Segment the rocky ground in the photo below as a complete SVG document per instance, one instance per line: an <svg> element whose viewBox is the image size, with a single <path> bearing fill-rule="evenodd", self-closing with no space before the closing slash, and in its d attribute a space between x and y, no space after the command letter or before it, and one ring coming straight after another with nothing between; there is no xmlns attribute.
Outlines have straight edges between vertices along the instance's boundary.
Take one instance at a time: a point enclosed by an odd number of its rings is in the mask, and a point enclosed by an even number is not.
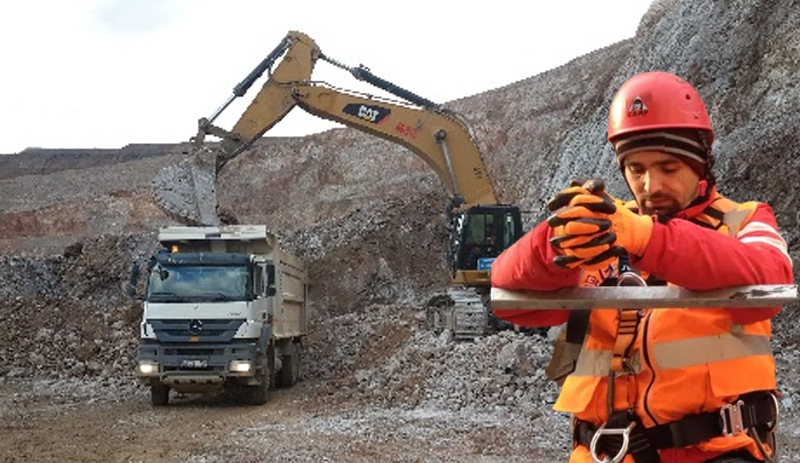
<svg viewBox="0 0 800 463"><path fill-rule="evenodd" d="M318 306L304 348L303 381L291 389L276 390L264 407L241 406L231 394L177 396L170 407L155 410L149 403L149 391L137 384L132 374L140 309L120 292L127 270L122 254L148 251L148 241L140 235L123 239L107 237L71 246L65 254L39 259L1 258L0 347L0 425L5 439L0 440L0 461L88 461L151 462L202 461L374 461L378 457L395 461L530 461L531 454L557 460L566 453L566 421L550 411L557 389L543 377L543 364L552 346L545 338L507 331L471 342L454 342L446 333L436 334L425 327L424 306L436 293L406 291L401 302L364 302L358 310L337 314Z"/></svg>
<svg viewBox="0 0 800 463"><path fill-rule="evenodd" d="M565 416L551 411L558 389L542 374L553 345L547 337L506 331L472 341L458 342L425 327L424 307L438 293L409 287L399 300L388 285L390 302L358 298L357 308L346 311L317 305L304 349L303 381L289 389L275 390L266 406L241 406L231 394L174 396L169 408L152 408L148 390L136 384L132 373L139 317L139 305L126 299L121 290L131 259L119 259L129 253L148 252L151 244L143 235L123 237L104 237L69 246L63 254L41 259L0 257L0 430L0 461L206 462L305 461L491 462L564 461L569 441ZM784 447L800 440L798 429L797 343L781 341L775 346L781 380Z"/></svg>

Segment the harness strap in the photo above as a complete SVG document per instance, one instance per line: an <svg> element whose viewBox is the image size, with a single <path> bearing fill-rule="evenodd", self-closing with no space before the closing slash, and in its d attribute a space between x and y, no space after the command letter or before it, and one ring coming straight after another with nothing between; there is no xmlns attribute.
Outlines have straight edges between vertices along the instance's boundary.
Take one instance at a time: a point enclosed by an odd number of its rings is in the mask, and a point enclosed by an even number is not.
<svg viewBox="0 0 800 463"><path fill-rule="evenodd" d="M630 355L630 351L636 335L640 319L639 309L620 309L618 315L618 327L612 354L611 369L617 373L628 373L628 368L626 368Z"/></svg>
<svg viewBox="0 0 800 463"><path fill-rule="evenodd" d="M570 311L566 327L566 342L580 346L583 344L588 328L591 311L589 310L574 310Z"/></svg>
<svg viewBox="0 0 800 463"><path fill-rule="evenodd" d="M774 431L777 419L774 398L771 392L760 391L743 395L739 399L737 418L741 420L737 426L726 409L737 405L738 401L717 411L690 415L676 421L643 429L644 434L652 447L659 449L688 447L717 437L734 435L747 430L755 430L759 435L751 438L766 441L769 433ZM597 428L587 421L575 419L574 438L576 442L588 448ZM619 450L614 439L605 439L599 443L605 454L616 454ZM614 425L624 427L624 423Z"/></svg>
<svg viewBox="0 0 800 463"><path fill-rule="evenodd" d="M618 314L618 325L615 337L608 380L608 412L610 417L615 411L614 406L614 399L615 379L617 375L626 375L627 381L627 410L633 410L636 404L637 389L636 377L630 364L631 350L638 332L638 328L642 317L642 311L638 309L619 309ZM618 279L618 286L638 285L647 286L646 281L635 272L627 272L620 275Z"/></svg>
<svg viewBox="0 0 800 463"><path fill-rule="evenodd" d="M697 444L715 437L733 435L749 429L764 431L774 427L776 417L775 402L770 392L758 392L744 395L740 399L739 411L731 413L727 411L736 406L736 402L717 411L713 412L690 415L678 421L655 426L646 430L648 437L657 448L678 447L684 447ZM765 441L765 436L751 436Z"/></svg>

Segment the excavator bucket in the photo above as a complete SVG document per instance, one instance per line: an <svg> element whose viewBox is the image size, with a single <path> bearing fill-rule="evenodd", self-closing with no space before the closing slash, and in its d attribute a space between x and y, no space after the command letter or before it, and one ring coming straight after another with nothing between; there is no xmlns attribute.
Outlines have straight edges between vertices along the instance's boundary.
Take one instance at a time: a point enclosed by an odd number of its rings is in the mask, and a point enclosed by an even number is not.
<svg viewBox="0 0 800 463"><path fill-rule="evenodd" d="M185 224L190 225L202 225L211 226L220 225L220 220L217 214L217 202L215 186L216 176L216 155L213 149L205 146L201 146L193 150L187 158L177 164L164 168L154 179L152 185L153 195L156 202L167 214Z"/></svg>

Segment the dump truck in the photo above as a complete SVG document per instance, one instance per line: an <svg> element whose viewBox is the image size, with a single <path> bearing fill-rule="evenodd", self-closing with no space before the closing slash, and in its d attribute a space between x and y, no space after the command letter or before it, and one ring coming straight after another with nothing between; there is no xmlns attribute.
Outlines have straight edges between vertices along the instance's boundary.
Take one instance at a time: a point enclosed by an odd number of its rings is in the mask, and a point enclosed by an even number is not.
<svg viewBox="0 0 800 463"><path fill-rule="evenodd" d="M501 201L471 130L459 115L443 106L377 76L364 66L351 67L324 54L312 38L298 31L290 31L273 51L234 88L231 97L208 118L200 118L189 156L177 164L167 167L155 178L153 191L156 203L170 215L183 223L212 225L218 223L215 179L218 172L230 161L242 153L296 107L316 116L336 122L405 147L426 162L435 172L451 197L446 209L450 225L448 259L451 265L451 283L445 303L430 304L427 310L429 326L436 331L450 330L456 339L471 339L496 331L503 323L495 318L488 308L489 290L489 271L494 258L523 235L521 212L518 206ZM355 78L394 95L392 99L369 95L312 80L312 72L319 60L346 70ZM213 124L235 98L243 96L266 71L269 77L230 131ZM205 142L210 135L222 140L215 144Z"/></svg>
<svg viewBox="0 0 800 463"><path fill-rule="evenodd" d="M159 230L158 239L161 249L150 258L142 303L143 309L135 374L141 383L149 387L152 405L168 405L171 390L183 393L205 393L228 389L248 404L266 403L269 389L275 386L290 387L298 381L301 367L302 341L307 329L307 268L301 260L281 248L277 237L263 225L226 225L222 226L168 226ZM131 276L132 288L136 286L138 269Z"/></svg>

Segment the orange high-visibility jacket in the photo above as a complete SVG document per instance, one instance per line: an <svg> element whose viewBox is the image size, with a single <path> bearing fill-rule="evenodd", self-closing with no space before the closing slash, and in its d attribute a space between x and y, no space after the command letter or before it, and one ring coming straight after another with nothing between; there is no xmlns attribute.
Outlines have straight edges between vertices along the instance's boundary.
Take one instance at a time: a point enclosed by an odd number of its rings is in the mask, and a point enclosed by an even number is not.
<svg viewBox="0 0 800 463"><path fill-rule="evenodd" d="M770 344L771 319L781 308L686 309L676 308L646 310L631 351L636 382L631 383L625 374L615 379L614 410L628 409L628 384L635 384L635 411L646 427L672 422L690 414L715 411L747 392L776 389L775 366ZM643 256L631 260L632 266L643 273L655 275L673 285L699 291L731 286L763 284L789 284L793 282L792 263L770 206L754 202L738 204L713 191L709 200L691 208L665 223L655 223L651 240ZM554 408L598 425L607 421L608 376L617 328L617 310L593 310L590 316L589 330L574 372L566 378ZM564 269L551 263L556 254L548 243L552 231L544 222L532 230L496 259L491 270L492 285L504 289L552 290L572 286L597 286L608 276L616 276L616 264L598 272ZM673 461L699 462L724 452L744 447L757 455L755 445L747 435L715 438L690 448L661 450L662 463ZM495 310L497 316L523 326L555 326L566 322L569 312L562 310L509 310ZM573 452L571 462L591 462L587 449L580 447Z"/></svg>

